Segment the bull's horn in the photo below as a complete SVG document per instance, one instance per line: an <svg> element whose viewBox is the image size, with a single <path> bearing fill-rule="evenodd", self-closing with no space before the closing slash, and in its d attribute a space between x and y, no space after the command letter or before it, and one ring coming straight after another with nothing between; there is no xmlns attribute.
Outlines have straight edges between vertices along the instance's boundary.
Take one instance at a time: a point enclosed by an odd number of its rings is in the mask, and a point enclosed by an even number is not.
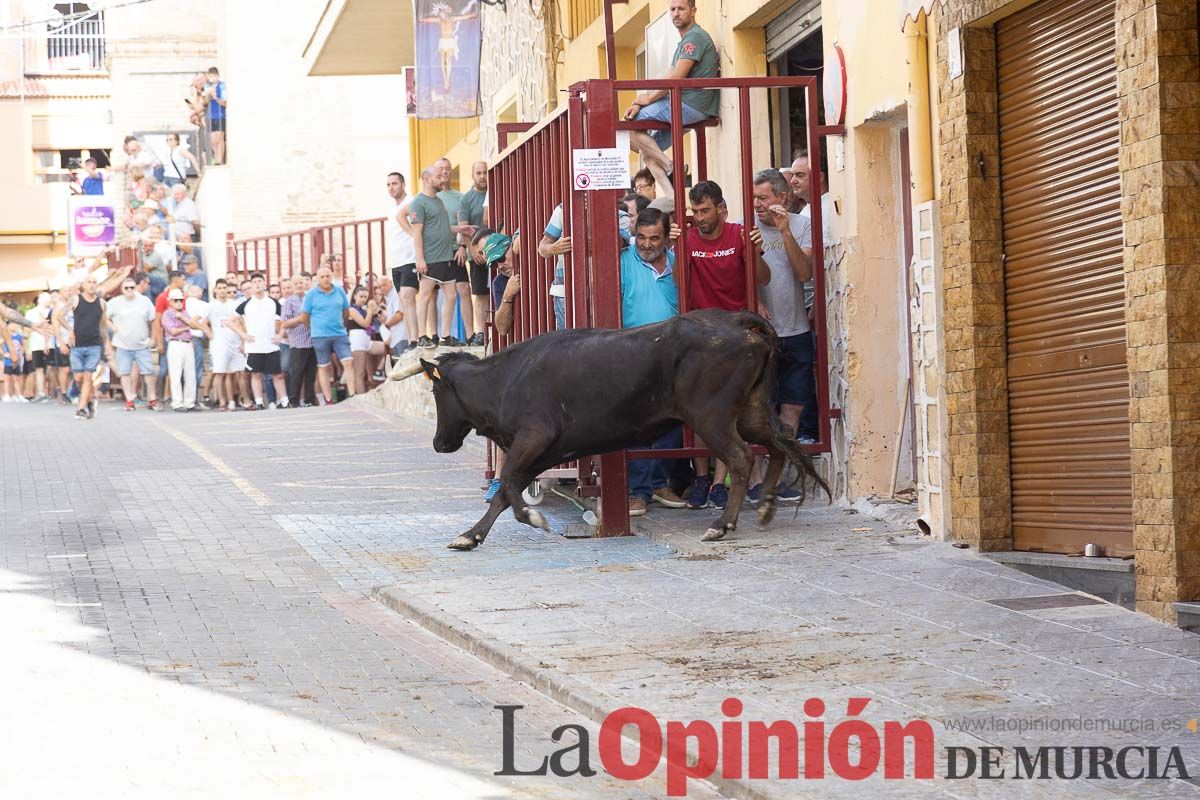
<svg viewBox="0 0 1200 800"><path fill-rule="evenodd" d="M420 359L416 359L412 363L405 366L399 366L389 374L389 379L396 381L403 380L421 373L423 369Z"/></svg>

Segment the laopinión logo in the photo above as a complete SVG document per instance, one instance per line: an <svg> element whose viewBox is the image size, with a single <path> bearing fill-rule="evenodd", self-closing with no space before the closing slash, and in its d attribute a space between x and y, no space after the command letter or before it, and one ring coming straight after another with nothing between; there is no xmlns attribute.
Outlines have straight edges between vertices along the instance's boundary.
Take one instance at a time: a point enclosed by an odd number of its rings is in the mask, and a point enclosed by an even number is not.
<svg viewBox="0 0 1200 800"><path fill-rule="evenodd" d="M790 720L763 721L739 719L745 707L738 698L729 697L720 706L725 719L716 725L706 720L660 722L650 711L636 707L623 707L608 714L600 726L597 747L600 766L613 777L634 782L651 776L665 757L667 797L686 797L688 780L703 780L717 776L726 779L822 780L830 776L851 781L867 779L881 770L885 780L932 780L935 774L935 738L932 726L925 720L870 722L859 718L870 702L870 698L849 698L844 720L826 730L824 701L816 697L806 700L802 709L808 718L798 726ZM946 747L946 779L1150 779L1189 778L1179 747L1135 746L1122 748L1096 747L1019 746L1015 747ZM515 722L522 705L496 705L502 720L502 768L493 774L503 776L595 777L589 730L578 723L558 726L549 737L560 746L536 764L516 764ZM630 762L622 751L622 740L629 727L637 736L636 757ZM905 753L912 752L911 771L906 770Z"/></svg>

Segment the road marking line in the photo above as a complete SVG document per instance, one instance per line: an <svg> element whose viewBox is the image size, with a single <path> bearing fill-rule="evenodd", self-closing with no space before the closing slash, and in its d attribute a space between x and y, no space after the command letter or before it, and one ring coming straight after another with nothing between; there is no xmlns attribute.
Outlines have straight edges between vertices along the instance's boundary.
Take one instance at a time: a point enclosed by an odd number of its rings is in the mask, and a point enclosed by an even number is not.
<svg viewBox="0 0 1200 800"><path fill-rule="evenodd" d="M253 502L260 507L271 505L271 500L262 492L219 457L193 438L156 420L150 420L156 425L182 443L198 455L228 479Z"/></svg>
<svg viewBox="0 0 1200 800"><path fill-rule="evenodd" d="M69 553L71 554L65 554L47 555L46 559L58 559L87 558L87 553Z"/></svg>

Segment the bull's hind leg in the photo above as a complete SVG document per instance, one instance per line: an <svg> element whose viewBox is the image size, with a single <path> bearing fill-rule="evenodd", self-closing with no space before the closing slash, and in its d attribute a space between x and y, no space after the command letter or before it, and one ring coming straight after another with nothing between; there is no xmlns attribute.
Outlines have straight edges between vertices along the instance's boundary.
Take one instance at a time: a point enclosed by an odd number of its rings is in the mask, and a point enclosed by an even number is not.
<svg viewBox="0 0 1200 800"><path fill-rule="evenodd" d="M726 534L735 530L741 506L745 497L752 459L749 449L737 432L733 422L710 424L698 420L692 427L720 460L725 463L732 480L730 495L723 513L704 534L701 541L714 541L723 538Z"/></svg>
<svg viewBox="0 0 1200 800"><path fill-rule="evenodd" d="M762 494L758 507L760 527L766 527L776 514L778 485L786 460L786 452L778 446L770 418L770 412L766 406L752 402L743 409L738 421L738 431L747 442L765 447L768 451L769 463L762 487Z"/></svg>

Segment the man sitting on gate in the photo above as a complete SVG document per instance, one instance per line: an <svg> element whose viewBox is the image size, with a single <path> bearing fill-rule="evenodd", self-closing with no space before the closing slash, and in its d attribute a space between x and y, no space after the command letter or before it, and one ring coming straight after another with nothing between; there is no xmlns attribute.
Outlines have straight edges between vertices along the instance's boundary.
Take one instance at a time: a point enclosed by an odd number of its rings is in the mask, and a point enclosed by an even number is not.
<svg viewBox="0 0 1200 800"><path fill-rule="evenodd" d="M669 9L671 20L681 37L672 58L672 68L662 79L711 78L719 76L719 56L711 36L695 23L696 9L694 0L670 0ZM669 90L655 90L639 93L623 116L630 120L647 120L690 125L718 115L719 90L682 90L681 120L672 120ZM630 131L630 148L639 153L654 176L662 195L673 195L671 181L671 162L664 153L671 145L673 133L669 130Z"/></svg>

